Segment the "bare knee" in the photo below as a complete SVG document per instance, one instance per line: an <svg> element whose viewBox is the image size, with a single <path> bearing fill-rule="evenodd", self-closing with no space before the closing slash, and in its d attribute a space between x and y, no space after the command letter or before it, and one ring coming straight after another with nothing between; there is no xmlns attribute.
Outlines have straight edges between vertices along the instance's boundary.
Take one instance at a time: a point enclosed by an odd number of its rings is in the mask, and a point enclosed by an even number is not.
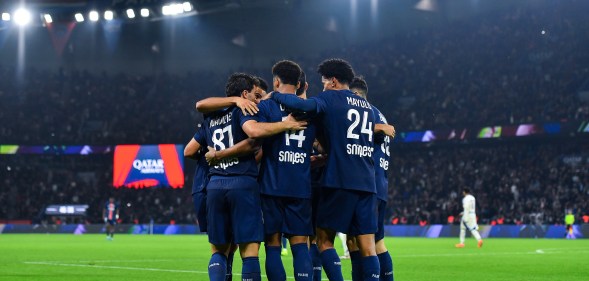
<svg viewBox="0 0 589 281"><path fill-rule="evenodd" d="M299 244L303 244L301 243L307 244L308 242L308 237L306 236L292 236L289 238L289 242L291 246L294 245Z"/></svg>
<svg viewBox="0 0 589 281"><path fill-rule="evenodd" d="M355 237L354 237L350 235L349 234L346 243L346 244L348 248L349 252L354 252L359 250Z"/></svg>
<svg viewBox="0 0 589 281"><path fill-rule="evenodd" d="M258 257L260 243L256 242L251 242L249 243L244 243L239 245L240 255L242 258L253 257Z"/></svg>
<svg viewBox="0 0 589 281"><path fill-rule="evenodd" d="M363 234L365 235L360 235L356 236L358 246L360 250L360 254L364 257L369 256L375 256L376 254L374 236L374 234Z"/></svg>
<svg viewBox="0 0 589 281"><path fill-rule="evenodd" d="M281 246L281 238L282 238L280 233L276 233L266 236L265 241L266 246L274 246L278 247Z"/></svg>
<svg viewBox="0 0 589 281"><path fill-rule="evenodd" d="M331 230L319 228L317 228L317 246L319 247L319 251L322 252L328 249L334 248L334 242L336 234L336 232Z"/></svg>
<svg viewBox="0 0 589 281"><path fill-rule="evenodd" d="M382 240L377 241L375 245L377 255L380 254L384 253L388 251L384 242L384 239L380 239Z"/></svg>

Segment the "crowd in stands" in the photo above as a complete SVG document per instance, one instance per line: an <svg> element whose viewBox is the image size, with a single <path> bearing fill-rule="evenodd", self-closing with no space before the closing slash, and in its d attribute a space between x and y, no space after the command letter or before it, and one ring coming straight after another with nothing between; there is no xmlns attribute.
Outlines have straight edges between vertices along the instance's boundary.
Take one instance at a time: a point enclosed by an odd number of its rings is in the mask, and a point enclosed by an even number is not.
<svg viewBox="0 0 589 281"><path fill-rule="evenodd" d="M475 20L470 20L436 28L411 30L383 40L378 44L373 43L353 46L340 50L328 52L326 56L340 56L350 58L356 72L365 75L369 84L369 100L382 108L402 131L494 125L501 125L551 121L562 121L589 118L589 103L578 99L577 90L587 81L589 72L589 53L584 51L589 42L589 30L581 27L589 25L589 19L578 6L562 4L545 10L519 9L507 13L502 12Z"/></svg>
<svg viewBox="0 0 589 281"><path fill-rule="evenodd" d="M585 140L561 141L557 143L516 143L488 146L457 146L414 149L395 149L392 155L390 178L389 208L391 223L412 224L440 224L451 223L462 210L462 189L469 188L477 201L477 215L481 224L503 223L508 224L563 224L565 210L572 210L577 217L577 222L583 222L582 217L589 214L589 141Z"/></svg>
<svg viewBox="0 0 589 281"><path fill-rule="evenodd" d="M559 143L531 143L487 144L480 146L451 145L430 148L422 147L411 149L393 149L390 176L390 188L387 221L392 224L435 224L458 223L458 215L462 210L462 190L469 187L477 200L477 214L480 224L562 224L566 210L572 210L577 217L577 222L583 223L583 217L589 214L589 143L585 140L570 140ZM195 164L188 160L186 164L186 187L181 189L159 188L140 189L112 188L112 158L107 155L78 156L34 155L23 156L16 155L1 157L3 164L0 168L0 184L4 187L0 195L0 218L27 220L37 223L54 223L57 218L44 216L43 209L50 204L90 204L85 222L100 223L102 209L109 196L114 196L121 206L121 223L136 223L195 223L191 200L192 168Z"/></svg>
<svg viewBox="0 0 589 281"><path fill-rule="evenodd" d="M349 59L358 74L364 75L369 84L368 99L379 108L400 131L407 131L466 126L478 126L573 120L589 121L589 103L577 94L589 78L589 28L589 18L584 15L585 10L563 5L541 10L516 10L442 26L404 31L378 43L360 44L326 52L319 57L296 58L310 77L315 75L315 66L325 57L343 57ZM199 70L181 75L173 74L144 75L97 73L67 69L52 71L27 69L23 81L4 77L18 77L14 68L0 65L0 144L63 144L186 143L192 135L200 116L194 109L195 101L213 95L222 96L228 74ZM407 149L395 149L391 163L390 223L446 223L460 212L461 188L470 187L477 198L478 215L482 223L562 223L565 209L573 209L579 217L589 211L589 176L588 145L576 143L570 146L551 144L504 144L492 147L476 145ZM113 189L111 185L112 171L110 158L94 160L77 156L0 156L0 218L43 221L42 206L55 203L82 203L91 205L87 221L99 222L102 204L113 194L123 205L121 220L125 222L194 222L189 189ZM269 79L270 69L246 71ZM319 83L310 86L311 95L320 91ZM577 163L567 163L566 158L582 159Z"/></svg>
<svg viewBox="0 0 589 281"><path fill-rule="evenodd" d="M481 126L589 119L589 103L579 98L578 92L588 81L589 53L585 50L589 42L589 18L573 5L557 5L552 9L516 10L441 26L407 30L380 41L346 46L339 50L331 50L319 55L294 59L304 67L311 82L309 94L313 95L321 90L315 68L325 57L342 57L350 60L357 73L365 76L369 86L369 100L394 122L399 131L407 131L466 126ZM0 79L0 136L3 142L39 144L49 143L58 144L81 143L101 144L124 143L155 143L184 141L190 135L199 116L195 113L193 104L199 99L212 95L223 96L224 84L230 72L218 73L198 69L182 75L174 74L141 75L96 73L62 69L58 71L37 71L29 68L24 75L24 82L17 79ZM19 77L13 68L0 66L0 77ZM269 67L265 69L244 69L268 80L271 71Z"/></svg>

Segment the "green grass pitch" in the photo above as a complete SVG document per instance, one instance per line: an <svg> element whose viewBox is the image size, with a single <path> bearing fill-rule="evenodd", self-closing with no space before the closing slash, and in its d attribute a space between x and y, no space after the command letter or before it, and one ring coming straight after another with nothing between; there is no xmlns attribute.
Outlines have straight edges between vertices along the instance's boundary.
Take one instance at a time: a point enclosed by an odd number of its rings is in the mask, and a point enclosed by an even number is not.
<svg viewBox="0 0 589 281"><path fill-rule="evenodd" d="M14 235L0 235L0 280L57 280L61 281L78 280L148 280L152 281L173 280L208 280L207 267L210 252L206 237L201 235L152 235L116 235L114 242L106 241L104 235L62 235L52 234L44 235L30 234ZM478 250L474 239L467 240L467 247L463 249L453 248L458 239L396 238L387 238L386 243L393 257L395 280L430 280L434 281L479 280L545 280L556 281L589 280L589 240L505 239L487 239L483 248ZM288 275L292 277L292 255L282 257ZM344 279L350 280L350 260L342 260ZM241 261L236 257L234 273L241 273ZM264 253L262 249L261 254L262 273L264 271Z"/></svg>

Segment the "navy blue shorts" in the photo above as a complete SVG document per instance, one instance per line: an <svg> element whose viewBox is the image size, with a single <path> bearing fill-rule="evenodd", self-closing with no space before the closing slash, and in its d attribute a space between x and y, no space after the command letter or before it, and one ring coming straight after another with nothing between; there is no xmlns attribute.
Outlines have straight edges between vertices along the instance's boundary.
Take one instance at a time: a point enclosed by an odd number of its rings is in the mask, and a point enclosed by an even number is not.
<svg viewBox="0 0 589 281"><path fill-rule="evenodd" d="M377 233L376 231L375 235L375 242L379 241L383 239L384 239L385 234L384 229L385 213L386 213L387 202L383 200L379 199L377 200L378 210Z"/></svg>
<svg viewBox="0 0 589 281"><path fill-rule="evenodd" d="M295 236L308 236L313 235L312 212L312 208L311 199L307 199L290 197L281 197L266 195L261 195L261 201L264 224L264 229L265 235L269 235L277 233L283 233L286 237Z"/></svg>
<svg viewBox="0 0 589 281"><path fill-rule="evenodd" d="M111 225L112 226L116 225L117 221L115 220L107 220L107 224Z"/></svg>
<svg viewBox="0 0 589 281"><path fill-rule="evenodd" d="M219 245L234 243L262 242L264 237L263 232L262 214L259 193L259 187L255 178L247 176L238 176L228 177L214 176L207 186L207 229L210 244Z"/></svg>
<svg viewBox="0 0 589 281"><path fill-rule="evenodd" d="M206 201L207 195L206 190L204 190L200 192L193 193L192 196L194 207L194 211L196 215L198 221L199 229L201 233L207 232L207 222Z"/></svg>
<svg viewBox="0 0 589 281"><path fill-rule="evenodd" d="M317 225L320 228L328 229L354 236L359 235L376 233L377 229L377 199L376 194L367 192L352 190L329 188L322 188L319 201Z"/></svg>

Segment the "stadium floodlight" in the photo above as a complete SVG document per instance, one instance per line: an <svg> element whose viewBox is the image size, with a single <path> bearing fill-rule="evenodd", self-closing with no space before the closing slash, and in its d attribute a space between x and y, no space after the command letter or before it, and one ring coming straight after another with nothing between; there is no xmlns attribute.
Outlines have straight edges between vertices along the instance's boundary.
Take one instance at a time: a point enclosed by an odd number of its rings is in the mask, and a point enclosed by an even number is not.
<svg viewBox="0 0 589 281"><path fill-rule="evenodd" d="M31 16L30 12L22 8L18 8L14 13L14 20L16 24L23 26L27 24L31 21Z"/></svg>
<svg viewBox="0 0 589 281"><path fill-rule="evenodd" d="M75 16L76 21L79 22L83 22L84 20L84 18L82 14L80 13L76 13Z"/></svg>
<svg viewBox="0 0 589 281"><path fill-rule="evenodd" d="M52 23L52 19L51 15L47 14L44 14L43 16L46 23Z"/></svg>
<svg viewBox="0 0 589 281"><path fill-rule="evenodd" d="M171 14L171 9L170 5L164 5L162 8L162 14L166 16Z"/></svg>
<svg viewBox="0 0 589 281"><path fill-rule="evenodd" d="M145 8L142 8L140 11L141 16L144 17L149 17L150 13L149 9Z"/></svg>
<svg viewBox="0 0 589 281"><path fill-rule="evenodd" d="M192 10L192 6L189 2L185 2L184 4L179 3L175 3L163 6L162 9L162 14L167 16L172 15L176 15L184 13L186 9L188 11Z"/></svg>
<svg viewBox="0 0 589 281"><path fill-rule="evenodd" d="M135 13L133 9L127 9L126 13L128 18L132 19L135 18Z"/></svg>
<svg viewBox="0 0 589 281"><path fill-rule="evenodd" d="M89 14L89 18L90 20L95 22L99 20L99 15L97 11L91 11Z"/></svg>
<svg viewBox="0 0 589 281"><path fill-rule="evenodd" d="M183 10L184 12L188 12L192 11L193 8L191 3L189 2L185 2L182 4Z"/></svg>
<svg viewBox="0 0 589 281"><path fill-rule="evenodd" d="M183 4L173 4L171 5L172 11L172 15L175 15L180 14L184 12L184 9Z"/></svg>
<svg viewBox="0 0 589 281"><path fill-rule="evenodd" d="M114 13L112 11L108 10L104 12L104 19L109 21L113 19L114 17Z"/></svg>
<svg viewBox="0 0 589 281"><path fill-rule="evenodd" d="M1 17L3 21L10 21L11 17L10 14L5 12L4 14L3 12Z"/></svg>

